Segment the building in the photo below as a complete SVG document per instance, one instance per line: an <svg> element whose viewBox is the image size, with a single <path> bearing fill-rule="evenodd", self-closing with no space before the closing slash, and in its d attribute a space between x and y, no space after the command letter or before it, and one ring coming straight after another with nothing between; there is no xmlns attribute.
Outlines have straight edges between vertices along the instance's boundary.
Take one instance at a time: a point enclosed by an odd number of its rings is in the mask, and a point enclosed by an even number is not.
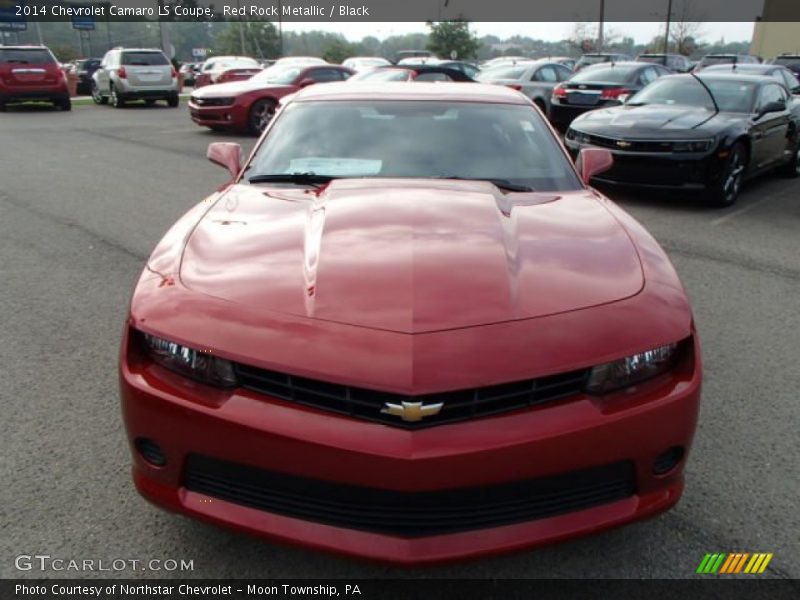
<svg viewBox="0 0 800 600"><path fill-rule="evenodd" d="M769 59L784 53L791 53L800 54L800 21L790 19L798 19L798 0L764 0L764 5L760 20L756 21L750 52L765 59Z"/></svg>

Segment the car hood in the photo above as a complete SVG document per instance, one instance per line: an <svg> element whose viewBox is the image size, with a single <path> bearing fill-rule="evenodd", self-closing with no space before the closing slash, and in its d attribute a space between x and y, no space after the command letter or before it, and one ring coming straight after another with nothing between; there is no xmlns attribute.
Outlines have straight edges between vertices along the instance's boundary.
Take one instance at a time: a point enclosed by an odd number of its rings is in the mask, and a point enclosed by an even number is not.
<svg viewBox="0 0 800 600"><path fill-rule="evenodd" d="M285 313L346 324L406 333L428 332L538 317L617 301L637 294L645 284L637 251L626 231L592 192L584 190L560 194L524 193L503 195L492 183L394 179L342 179L316 192L302 188L237 185L224 194L199 222L185 245L180 274L182 284L194 291L267 312Z"/></svg>
<svg viewBox="0 0 800 600"><path fill-rule="evenodd" d="M223 97L227 97L234 96L256 90L282 89L292 87L287 85L271 84L260 82L255 82L250 79L245 80L228 82L210 85L199 88L192 93L192 97L200 98Z"/></svg>
<svg viewBox="0 0 800 600"><path fill-rule="evenodd" d="M723 128L732 120L741 120L742 115L721 112L716 114L706 109L672 105L658 105L626 106L615 107L587 112L574 121L573 128L580 131L600 134L607 133L635 137L641 134L657 132L667 135L674 133L684 136L688 133L696 132L701 135Z"/></svg>

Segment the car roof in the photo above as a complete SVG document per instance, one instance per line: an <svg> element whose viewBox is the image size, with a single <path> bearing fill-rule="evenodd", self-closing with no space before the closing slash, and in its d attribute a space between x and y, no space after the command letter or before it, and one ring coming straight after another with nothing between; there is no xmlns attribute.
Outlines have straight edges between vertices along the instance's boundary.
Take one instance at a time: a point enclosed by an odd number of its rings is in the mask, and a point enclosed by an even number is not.
<svg viewBox="0 0 800 600"><path fill-rule="evenodd" d="M488 84L451 82L365 82L336 82L306 87L295 95L292 101L333 100L411 100L434 101L455 101L528 105L529 101L526 97L507 87Z"/></svg>
<svg viewBox="0 0 800 600"><path fill-rule="evenodd" d="M590 70L600 70L600 68L643 68L641 69L657 66L652 63L641 62L637 61L628 60L626 61L611 61L587 66L582 72L590 72Z"/></svg>
<svg viewBox="0 0 800 600"><path fill-rule="evenodd" d="M710 65L703 70L706 70L716 72L730 72L734 73L740 71L749 71L753 72L762 71L767 71L788 69L783 65L760 63L726 63L722 64Z"/></svg>
<svg viewBox="0 0 800 600"><path fill-rule="evenodd" d="M746 82L761 83L781 83L773 77L764 75L739 73L725 70L716 70L708 72L704 69L695 75L701 79L730 80ZM681 75L675 75L675 77L694 78L693 74L683 74Z"/></svg>

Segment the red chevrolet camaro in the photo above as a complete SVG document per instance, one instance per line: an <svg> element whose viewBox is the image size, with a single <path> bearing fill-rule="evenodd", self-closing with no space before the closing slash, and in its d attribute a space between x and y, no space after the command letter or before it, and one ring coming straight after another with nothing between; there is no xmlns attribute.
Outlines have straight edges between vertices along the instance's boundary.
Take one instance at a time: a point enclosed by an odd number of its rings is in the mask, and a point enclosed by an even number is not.
<svg viewBox="0 0 800 600"><path fill-rule="evenodd" d="M525 96L501 86L419 83L312 85L284 103L249 159L241 165L238 144L212 143L208 158L227 167L232 182L184 214L156 247L136 285L121 346L120 379L123 412L133 458L133 478L140 493L161 507L245 532L319 549L392 563L424 564L509 551L596 532L660 513L676 504L684 488L683 471L696 426L701 384L701 357L690 305L668 257L638 222L585 183L612 162L605 149L583 149L576 167L541 114Z"/></svg>
<svg viewBox="0 0 800 600"><path fill-rule="evenodd" d="M271 120L277 109L282 98L314 83L340 82L349 78L355 71L338 65L316 64L289 64L282 66L273 66L245 80L218 84L197 89L190 96L189 107L192 120L199 125L208 127L214 130L237 130L260 134Z"/></svg>

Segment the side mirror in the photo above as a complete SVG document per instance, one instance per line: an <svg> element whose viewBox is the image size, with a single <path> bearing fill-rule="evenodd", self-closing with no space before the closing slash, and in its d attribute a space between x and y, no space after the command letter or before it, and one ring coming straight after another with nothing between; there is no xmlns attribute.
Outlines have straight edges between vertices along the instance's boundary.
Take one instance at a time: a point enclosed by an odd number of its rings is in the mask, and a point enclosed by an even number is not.
<svg viewBox="0 0 800 600"><path fill-rule="evenodd" d="M316 83L314 79L308 78L304 78L298 83L299 87L306 87L315 83Z"/></svg>
<svg viewBox="0 0 800 600"><path fill-rule="evenodd" d="M758 118L760 118L766 114L776 112L780 112L786 109L786 105L784 102L772 101L774 102L769 102L760 108L757 114Z"/></svg>
<svg viewBox="0 0 800 600"><path fill-rule="evenodd" d="M221 142L210 143L207 152L207 157L210 161L228 169L231 175L232 179L236 177L241 169L241 147L239 143Z"/></svg>
<svg viewBox="0 0 800 600"><path fill-rule="evenodd" d="M612 167L613 163L613 155L609 150L600 148L585 148L580 151L576 164L583 182L588 185L592 177L606 171Z"/></svg>

